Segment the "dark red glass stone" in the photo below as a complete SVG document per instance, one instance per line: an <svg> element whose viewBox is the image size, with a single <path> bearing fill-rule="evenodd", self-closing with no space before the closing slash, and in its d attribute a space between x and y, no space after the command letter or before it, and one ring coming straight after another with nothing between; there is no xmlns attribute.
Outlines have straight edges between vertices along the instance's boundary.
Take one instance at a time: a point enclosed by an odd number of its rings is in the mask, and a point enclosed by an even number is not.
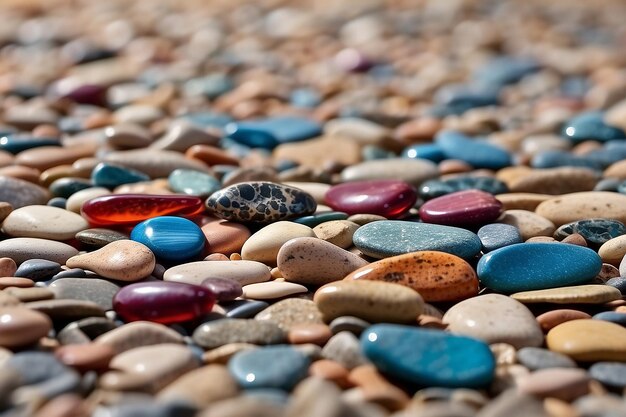
<svg viewBox="0 0 626 417"><path fill-rule="evenodd" d="M333 186L327 192L325 196L325 203L335 210L351 214L375 214L390 218L397 217L407 212L414 204L417 198L417 192L415 188L406 182L395 180L371 180L369 181L358 181L345 183Z"/></svg>
<svg viewBox="0 0 626 417"><path fill-rule="evenodd" d="M419 211L419 215L423 222L454 226L473 226L486 224L494 221L502 214L503 208L503 204L491 194L478 190L466 190L449 194L430 200L422 205Z"/></svg>

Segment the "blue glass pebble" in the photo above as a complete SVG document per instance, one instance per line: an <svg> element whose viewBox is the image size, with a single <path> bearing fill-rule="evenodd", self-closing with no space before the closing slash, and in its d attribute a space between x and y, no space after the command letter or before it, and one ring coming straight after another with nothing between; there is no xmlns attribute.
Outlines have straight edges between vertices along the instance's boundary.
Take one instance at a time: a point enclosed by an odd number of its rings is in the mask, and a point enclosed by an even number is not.
<svg viewBox="0 0 626 417"><path fill-rule="evenodd" d="M302 353L291 346L278 345L243 351L235 354L228 363L228 367L231 373L240 386L245 389L258 388L277 388L289 391L307 375L310 359Z"/></svg>
<svg viewBox="0 0 626 417"><path fill-rule="evenodd" d="M512 160L510 154L506 151L493 145L479 139L473 139L459 132L451 131L443 131L436 135L435 142L442 150L446 157L450 159L458 159L466 162L476 168L499 169L511 165Z"/></svg>
<svg viewBox="0 0 626 417"><path fill-rule="evenodd" d="M458 388L478 388L487 386L493 379L495 368L495 361L488 344L469 337L455 335L437 330L425 329L399 325L380 324L369 327L361 336L361 346L364 354L380 371L407 382L420 386L428 386Z"/></svg>
<svg viewBox="0 0 626 417"><path fill-rule="evenodd" d="M477 266L478 277L482 285L498 292L509 293L575 285L587 283L598 274L602 266L602 261L595 251L588 248L573 245L537 242L516 244L497 249L487 254L481 258Z"/></svg>
<svg viewBox="0 0 626 417"><path fill-rule="evenodd" d="M626 133L621 129L609 125L604 122L604 116L603 112L597 111L590 111L579 114L564 124L562 131L562 136L568 138L574 142L581 142L587 140L594 140L603 142L618 139L626 139Z"/></svg>
<svg viewBox="0 0 626 417"><path fill-rule="evenodd" d="M271 149L275 148L278 144L300 141L312 138L320 135L322 131L322 126L317 122L307 118L292 116L286 116L284 117L274 117L265 119L235 122L230 123L226 126L225 131L229 138L242 144L252 147Z"/></svg>
<svg viewBox="0 0 626 417"><path fill-rule="evenodd" d="M600 313L596 314L592 317L593 319L606 321L621 325L622 326L626 326L626 313L623 313L611 311L605 311Z"/></svg>
<svg viewBox="0 0 626 417"><path fill-rule="evenodd" d="M489 224L482 227L478 230L477 234L480 239L482 244L483 252L485 253L510 245L523 242L519 229L512 225L495 223L493 224Z"/></svg>
<svg viewBox="0 0 626 417"><path fill-rule="evenodd" d="M0 150L15 154L30 149L43 146L62 146L58 138L43 138L31 136L15 135L7 135L5 136L0 136Z"/></svg>
<svg viewBox="0 0 626 417"><path fill-rule="evenodd" d="M146 181L150 180L149 176L136 170L108 163L102 163L97 164L94 168L91 175L91 179L94 185L111 189L124 184Z"/></svg>
<svg viewBox="0 0 626 417"><path fill-rule="evenodd" d="M474 189L480 190L494 195L506 193L510 190L505 183L493 177L479 177L466 175L448 179L436 179L427 181L421 184L419 191L422 198L427 200L459 191Z"/></svg>
<svg viewBox="0 0 626 417"><path fill-rule="evenodd" d="M445 155L439 146L435 144L419 144L415 145L412 145L406 148L402 152L402 157L412 159L427 159L437 163L445 159Z"/></svg>
<svg viewBox="0 0 626 417"><path fill-rule="evenodd" d="M53 197L53 198L49 200L46 204L46 205L54 207L56 207L64 209L66 208L67 200L66 198L60 197Z"/></svg>
<svg viewBox="0 0 626 417"><path fill-rule="evenodd" d="M171 261L179 261L191 259L200 254L205 244L205 237L201 230L196 224L189 220L184 218L171 216L161 216L152 218L141 223L134 227L130 236L131 239L147 246L160 259Z"/></svg>

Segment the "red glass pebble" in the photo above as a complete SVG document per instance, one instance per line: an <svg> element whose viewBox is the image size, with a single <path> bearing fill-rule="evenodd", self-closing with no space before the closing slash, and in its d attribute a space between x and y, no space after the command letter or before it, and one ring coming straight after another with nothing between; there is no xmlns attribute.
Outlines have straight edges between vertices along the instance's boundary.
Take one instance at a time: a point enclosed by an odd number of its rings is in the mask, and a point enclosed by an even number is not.
<svg viewBox="0 0 626 417"><path fill-rule="evenodd" d="M216 299L215 295L206 287L182 283L162 281L152 281L132 284L124 287L113 297L113 309L126 322L144 320L165 324L178 323L195 319L211 311Z"/></svg>
<svg viewBox="0 0 626 417"><path fill-rule="evenodd" d="M132 225L154 217L170 215L189 216L201 213L204 209L203 201L198 197L175 195L121 194L114 194L95 198L86 202L82 208L81 213L89 222L95 225Z"/></svg>
<svg viewBox="0 0 626 417"><path fill-rule="evenodd" d="M419 210L419 214L423 222L454 226L469 226L482 225L493 221L499 217L503 210L503 204L491 194L478 190L466 190L453 193L433 199L423 204Z"/></svg>
<svg viewBox="0 0 626 417"><path fill-rule="evenodd" d="M325 195L325 203L335 210L351 214L375 214L390 218L396 217L408 211L413 205L417 198L417 191L410 184L396 180L372 180L370 181L359 181L344 183L331 187Z"/></svg>

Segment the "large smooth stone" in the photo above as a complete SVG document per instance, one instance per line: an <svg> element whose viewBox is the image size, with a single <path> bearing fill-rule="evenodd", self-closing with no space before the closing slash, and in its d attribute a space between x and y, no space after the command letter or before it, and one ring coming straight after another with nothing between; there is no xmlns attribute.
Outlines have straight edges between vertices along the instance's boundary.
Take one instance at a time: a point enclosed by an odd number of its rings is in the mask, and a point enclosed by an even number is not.
<svg viewBox="0 0 626 417"><path fill-rule="evenodd" d="M138 321L125 324L119 327L115 327L100 334L95 337L94 343L109 345L118 354L138 347L159 344L183 344L184 340L181 334L164 325L157 323L145 321Z"/></svg>
<svg viewBox="0 0 626 417"><path fill-rule="evenodd" d="M375 160L363 162L346 168L341 172L341 180L344 182L355 181L378 180L392 180L403 181L417 187L423 182L439 175L436 165L431 161L424 159L388 158L390 159Z"/></svg>
<svg viewBox="0 0 626 417"><path fill-rule="evenodd" d="M595 218L603 218L614 219L626 224L626 212L623 208L626 204L626 195L612 192L582 192L559 196L545 201L539 204L536 209L536 213L551 221L557 226L576 221Z"/></svg>
<svg viewBox="0 0 626 417"><path fill-rule="evenodd" d="M175 266L165 271L163 278L165 281L169 281L200 285L207 279L218 278L234 280L243 286L255 283L269 281L271 276L269 267L259 262L243 260L237 261L203 261L187 263Z"/></svg>
<svg viewBox="0 0 626 417"><path fill-rule="evenodd" d="M507 293L536 290L587 283L598 274L602 266L602 262L599 256L590 249L574 245L551 243L521 243L501 248L487 254L479 261L477 268L479 279L483 285L497 291Z"/></svg>
<svg viewBox="0 0 626 417"><path fill-rule="evenodd" d="M307 285L322 285L342 279L355 270L368 264L368 262L356 255L333 244L317 238L309 237L303 237L290 240L280 247L277 257L277 264L282 276L289 281Z"/></svg>
<svg viewBox="0 0 626 417"><path fill-rule="evenodd" d="M154 269L156 261L154 255L150 249L143 244L129 240L119 240L110 243L98 250L91 252L74 256L67 260L66 265L71 268L80 268L92 271L103 277L113 279L124 281L136 281L151 274Z"/></svg>
<svg viewBox="0 0 626 417"><path fill-rule="evenodd" d="M217 145L220 138L210 134L203 130L192 125L188 121L176 120L170 123L168 130L162 137L149 145L151 149L169 150L181 152L185 152L189 147L196 145Z"/></svg>
<svg viewBox="0 0 626 417"><path fill-rule="evenodd" d="M577 192L589 191L593 190L599 178L598 174L592 169L581 167L562 167L547 169L539 169L531 170L527 173L506 182L511 192L522 193L531 193L555 195L559 195Z"/></svg>
<svg viewBox="0 0 626 417"><path fill-rule="evenodd" d="M577 361L611 361L626 362L626 329L620 325L600 320L593 320L586 319L569 321L559 325L550 330L546 337L547 346L550 350L567 355Z"/></svg>
<svg viewBox="0 0 626 417"><path fill-rule="evenodd" d="M307 226L292 222L284 221L280 221L268 225L262 228L247 239L241 250L241 255L244 260L249 260L261 262L267 265L276 265L278 252L283 245L288 241L295 238L310 237L314 237L315 234L311 228Z"/></svg>
<svg viewBox="0 0 626 417"><path fill-rule="evenodd" d="M111 152L104 157L104 161L116 164L139 171L148 175L152 178L167 178L175 169L188 169L206 172L208 171L207 166L200 161L187 158L182 154L175 151L151 149L136 149L138 150L121 151Z"/></svg>
<svg viewBox="0 0 626 417"><path fill-rule="evenodd" d="M432 199L422 205L419 210L420 217L424 222L454 226L468 226L481 225L492 222L499 217L502 212L502 203L490 194L479 190L467 190L456 192Z"/></svg>
<svg viewBox="0 0 626 417"><path fill-rule="evenodd" d="M225 132L230 139L250 147L272 149L281 144L300 141L319 136L322 132L322 127L317 121L301 117L289 116L287 117L274 117L265 119L241 121L229 123L225 128Z"/></svg>
<svg viewBox="0 0 626 417"><path fill-rule="evenodd" d="M322 136L317 138L295 143L282 144L275 148L272 155L275 161L290 161L298 163L298 165L316 169L321 166L331 163L337 164L340 166L349 166L361 161L361 147L356 142L346 138L342 138L334 136Z"/></svg>
<svg viewBox="0 0 626 417"><path fill-rule="evenodd" d="M32 205L13 210L7 217L2 224L2 230L11 237L23 237L38 238L56 240L68 240L73 238L79 232L90 227L88 222L78 214L56 207L40 205Z"/></svg>
<svg viewBox="0 0 626 417"><path fill-rule="evenodd" d="M278 345L243 351L235 354L228 364L228 368L241 387L248 389L253 388L274 388L290 390L306 376L310 360L307 356L291 346Z"/></svg>
<svg viewBox="0 0 626 417"><path fill-rule="evenodd" d="M622 298L621 293L618 289L608 285L577 285L579 286L563 287L546 289L514 293L510 296L516 300L525 304L536 303L575 304L601 304Z"/></svg>
<svg viewBox="0 0 626 417"><path fill-rule="evenodd" d="M9 203L15 209L26 206L46 204L46 203L50 197L48 190L30 182L21 179L5 176L0 176L0 201Z"/></svg>
<svg viewBox="0 0 626 417"><path fill-rule="evenodd" d="M285 342L286 338L286 333L273 322L264 320L244 319L222 319L208 322L196 328L193 334L193 340L199 345L205 349L213 349L231 343L247 343L259 345L264 345L279 344Z"/></svg>
<svg viewBox="0 0 626 417"><path fill-rule="evenodd" d="M519 349L516 356L519 363L532 371L541 369L556 368L577 368L577 363L567 356L543 348L533 347L523 347L525 348Z"/></svg>
<svg viewBox="0 0 626 417"><path fill-rule="evenodd" d="M362 226L356 231L353 237L354 244L362 253L375 258L382 258L419 251L439 251L449 253L465 259L470 259L480 252L481 242L477 235L465 229L441 225L402 221L376 221ZM390 240L390 236L395 237Z"/></svg>
<svg viewBox="0 0 626 417"><path fill-rule="evenodd" d="M305 286L295 283L290 282L270 281L271 282L266 282L251 284L243 286L243 298L259 300L268 300L281 298L300 293L305 293L309 290Z"/></svg>
<svg viewBox="0 0 626 417"><path fill-rule="evenodd" d="M518 389L523 393L532 395L542 398L555 398L564 401L572 401L579 397L589 393L589 389L590 375L583 369L572 369L550 368L536 371L528 375L522 376L516 381Z"/></svg>
<svg viewBox="0 0 626 417"><path fill-rule="evenodd" d="M615 237L602 244L598 251L599 256L602 258L603 262L618 266L626 254L626 235L620 235L622 236Z"/></svg>
<svg viewBox="0 0 626 417"><path fill-rule="evenodd" d="M604 120L604 113L599 111L588 111L579 114L565 123L562 129L562 135L574 142L581 142L587 140L594 140L603 142L620 139L626 139L626 134L622 129L606 124Z"/></svg>
<svg viewBox="0 0 626 417"><path fill-rule="evenodd" d="M144 221L133 228L130 237L133 241L139 242L149 248L158 258L170 261L181 261L193 258L200 254L205 244L205 237L202 231L196 224L189 220L184 218L172 216L160 216Z"/></svg>
<svg viewBox="0 0 626 417"><path fill-rule="evenodd" d="M378 370L410 383L422 386L430 386L476 388L487 386L493 379L495 368L495 361L488 344L469 337L452 335L442 331L395 325L381 324L369 327L361 336L361 347L366 357L375 364Z"/></svg>
<svg viewBox="0 0 626 417"><path fill-rule="evenodd" d="M29 259L44 259L62 264L65 264L67 260L77 254L78 250L71 246L64 243L46 239L32 238L13 238L0 241L0 258L6 257L14 260L16 264L20 264Z"/></svg>
<svg viewBox="0 0 626 417"><path fill-rule="evenodd" d="M626 364L613 362L600 362L591 366L589 369L590 376L594 379L609 387L614 388L623 389L626 385Z"/></svg>
<svg viewBox="0 0 626 417"><path fill-rule="evenodd" d="M415 290L428 302L455 301L478 295L478 279L472 267L464 260L456 256L442 252L430 251L420 251L383 259L372 263L350 273L345 279L368 280L388 282L404 285Z"/></svg>
<svg viewBox="0 0 626 417"><path fill-rule="evenodd" d="M522 347L537 347L543 344L543 333L533 314L522 304L509 297L498 294L486 294L462 301L451 307L443 317L443 322L448 324L448 330L453 333L469 336L482 340L489 344L498 343L507 343L518 349Z"/></svg>
<svg viewBox="0 0 626 417"><path fill-rule="evenodd" d="M249 182L236 184L221 190L211 195L206 202L208 209L217 216L227 220L243 222L268 223L313 214L317 208L317 204L311 195L301 190L275 183L267 182Z"/></svg>
<svg viewBox="0 0 626 417"><path fill-rule="evenodd" d="M362 280L345 280L324 285L315 292L314 300L325 321L329 322L340 316L355 316L371 322L387 322L404 323L415 321L422 312L424 307L424 302L420 294L413 290L404 286L385 282Z"/></svg>
<svg viewBox="0 0 626 417"><path fill-rule="evenodd" d="M487 142L471 138L459 132L451 131L443 131L438 133L435 139L435 143L439 146L448 159L458 159L466 162L476 168L499 169L511 165L512 161L511 156L508 152L498 147Z"/></svg>
<svg viewBox="0 0 626 417"><path fill-rule="evenodd" d="M506 210L503 216L497 222L513 226L517 228L523 240L527 240L533 237L540 236L552 236L555 230L555 225L549 220L531 211L523 210L514 209L510 210Z"/></svg>
<svg viewBox="0 0 626 417"><path fill-rule="evenodd" d="M39 312L19 306L13 307L0 307L0 347L9 348L9 349L18 348L35 343L41 338L47 335L52 327L52 322L48 316Z"/></svg>
<svg viewBox="0 0 626 417"><path fill-rule="evenodd" d="M414 187L402 181L390 180L371 180L369 181L356 181L333 186L326 192L324 200L332 209L350 214L376 214L389 218L393 218L402 215L412 207L417 198L417 193Z"/></svg>

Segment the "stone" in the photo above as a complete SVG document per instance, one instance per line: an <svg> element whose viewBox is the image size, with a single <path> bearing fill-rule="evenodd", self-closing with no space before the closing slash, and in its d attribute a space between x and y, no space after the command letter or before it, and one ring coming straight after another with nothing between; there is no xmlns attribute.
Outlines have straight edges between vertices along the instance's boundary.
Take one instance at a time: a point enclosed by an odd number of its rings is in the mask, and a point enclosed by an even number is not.
<svg viewBox="0 0 626 417"><path fill-rule="evenodd" d="M510 191L516 193L531 193L553 195L559 195L593 190L599 179L598 174L592 169L581 167L557 167L559 168L541 169L532 170L512 181L507 182Z"/></svg>
<svg viewBox="0 0 626 417"><path fill-rule="evenodd" d="M613 238L626 234L626 226L622 223L615 220L598 218L600 219L588 219L578 221L572 224L572 230L574 234L579 234L583 237L590 247L599 248L599 247ZM567 227L565 225L560 227Z"/></svg>
<svg viewBox="0 0 626 417"><path fill-rule="evenodd" d="M594 320L584 319L565 322L551 329L546 338L547 345L550 350L566 355L577 361L589 362L604 361L613 361L626 362L626 329L619 325L601 320Z"/></svg>
<svg viewBox="0 0 626 417"><path fill-rule="evenodd" d="M311 214L315 211L317 204L312 196L301 190L270 182L249 182L236 184L223 189L211 195L206 201L206 205L210 212L221 218L228 220L242 222L269 223L293 218Z"/></svg>
<svg viewBox="0 0 626 417"><path fill-rule="evenodd" d="M11 204L7 202L1 201L0 202L0 224L13 210L13 208Z"/></svg>
<svg viewBox="0 0 626 417"><path fill-rule="evenodd" d="M0 347L12 349L19 348L33 344L48 334L52 327L52 321L44 314L19 306L2 306L0 309Z"/></svg>
<svg viewBox="0 0 626 417"><path fill-rule="evenodd" d="M286 333L273 322L265 320L243 319L221 319L208 322L196 328L193 334L193 339L198 345L207 350L216 348L233 343L245 343L259 345L265 345L280 344L286 342Z"/></svg>
<svg viewBox="0 0 626 417"><path fill-rule="evenodd" d="M5 176L0 176L0 201L8 203L15 209L32 205L41 205L46 203L50 197L48 190L30 182L16 178Z"/></svg>
<svg viewBox="0 0 626 417"><path fill-rule="evenodd" d="M331 243L341 248L346 249L350 248L353 243L353 235L360 226L353 222L346 220L331 220L320 223L312 229L318 238Z"/></svg>
<svg viewBox="0 0 626 417"><path fill-rule="evenodd" d="M314 228L325 223L336 221L342 221L347 220L348 216L347 213L332 211L329 207L320 205L317 212L312 215L300 217L294 220L295 223L302 224ZM353 226L347 228L344 234L349 234L351 229ZM335 234L342 232L336 228L336 230L331 232ZM347 239L343 238L342 240L344 243ZM333 238L333 234L328 237Z"/></svg>
<svg viewBox="0 0 626 417"><path fill-rule="evenodd" d="M375 122L361 118L355 117L342 117L327 121L324 126L324 133L332 137L349 138L361 145L383 145L391 132L386 128Z"/></svg>
<svg viewBox="0 0 626 417"><path fill-rule="evenodd" d="M115 124L104 129L105 140L108 145L115 149L123 150L125 149L144 148L152 143L152 138L149 130L138 124L125 123L123 124Z"/></svg>
<svg viewBox="0 0 626 417"><path fill-rule="evenodd" d="M168 183L171 190L175 192L194 196L207 197L221 188L221 183L216 178L209 174L202 172L193 170L177 169L172 172L168 178Z"/></svg>
<svg viewBox="0 0 626 417"><path fill-rule="evenodd" d="M496 198L503 203L503 208L506 210L518 210L535 211L536 207L542 202L553 198L553 196L544 194L522 193L511 193L507 194L497 194Z"/></svg>
<svg viewBox="0 0 626 417"><path fill-rule="evenodd" d="M557 227L575 221L601 217L617 220L623 223L626 223L626 213L621 209L626 203L626 196L617 193L592 191L586 192L574 193L556 197L545 201L539 204L536 209L536 213L554 223Z"/></svg>
<svg viewBox="0 0 626 417"><path fill-rule="evenodd" d="M107 188L101 187L89 187L76 192L69 196L66 202L65 209L74 213L80 214L84 203L94 198L110 195L111 193Z"/></svg>
<svg viewBox="0 0 626 417"><path fill-rule="evenodd" d="M506 296L498 294L487 294L471 298L456 304L447 311L442 320L448 325L448 329L451 333L474 337L490 344L497 343L507 343L518 349L524 347L535 347L543 345L543 334L533 314L522 304Z"/></svg>
<svg viewBox="0 0 626 417"><path fill-rule="evenodd" d="M13 259L18 265L30 259L44 259L61 264L65 264L68 259L76 255L79 252L73 247L64 243L46 239L32 238L13 238L0 241L0 258L5 257Z"/></svg>
<svg viewBox="0 0 626 417"><path fill-rule="evenodd" d="M318 136L322 133L322 126L317 122L307 118L291 116L285 116L281 117L275 117L257 120L249 120L229 123L225 128L225 132L230 139L250 147L270 149L274 149L277 145L293 142L298 142Z"/></svg>
<svg viewBox="0 0 626 417"><path fill-rule="evenodd" d="M341 173L341 182L377 180L390 180L403 181L415 187L419 187L421 183L438 175L436 165L431 161L423 159L388 158L390 159L375 160L363 162L351 166L344 169Z"/></svg>
<svg viewBox="0 0 626 417"><path fill-rule="evenodd" d="M206 131L194 126L190 123L185 121L178 120L171 123L166 133L159 139L151 143L148 147L152 149L167 150L180 152L184 152L193 145L217 145L220 139L214 135L207 133Z"/></svg>
<svg viewBox="0 0 626 417"><path fill-rule="evenodd" d="M15 277L22 277L31 279L34 281L41 281L47 279L60 272L61 272L61 266L59 263L42 259L29 259L21 264L12 275Z"/></svg>
<svg viewBox="0 0 626 417"><path fill-rule="evenodd" d="M110 329L94 338L94 343L110 346L117 354L140 347L145 346L164 344L183 344L184 340L182 335L162 324L145 321L135 321L116 328Z"/></svg>
<svg viewBox="0 0 626 417"><path fill-rule="evenodd" d="M598 255L602 258L603 262L618 266L626 254L626 235L623 235L611 238L601 245L598 251Z"/></svg>
<svg viewBox="0 0 626 417"><path fill-rule="evenodd" d="M112 189L121 185L134 183L151 180L149 176L141 172L131 168L122 167L115 164L101 162L94 168L91 174L91 180L93 185L110 189Z"/></svg>
<svg viewBox="0 0 626 417"><path fill-rule="evenodd" d="M27 302L45 300L55 298L55 294L50 289L43 287L31 287L25 288L11 287L4 290L8 293L13 296L22 302Z"/></svg>
<svg viewBox="0 0 626 417"><path fill-rule="evenodd" d="M78 241L86 245L101 248L112 242L129 239L129 236L121 232L109 229L99 228L90 228L77 233L75 237Z"/></svg>
<svg viewBox="0 0 626 417"><path fill-rule="evenodd" d="M289 298L279 301L264 309L257 314L254 319L263 321L266 320L275 323L285 331L289 331L293 326L307 324L323 324L322 316L316 304L310 300L298 298Z"/></svg>
<svg viewBox="0 0 626 417"><path fill-rule="evenodd" d="M27 307L45 314L50 317L53 321L58 322L65 323L89 317L105 317L105 311L97 304L90 301L66 299L49 299L30 302L23 304Z"/></svg>
<svg viewBox="0 0 626 417"><path fill-rule="evenodd" d="M443 179L443 178L431 180L424 182L419 189L419 193L421 197L427 200L460 191L472 190L479 190L493 195L509 192L508 188L505 183L496 178L490 177L470 175L461 175L457 177Z"/></svg>
<svg viewBox="0 0 626 417"><path fill-rule="evenodd" d="M255 283L269 281L271 276L269 267L259 262L244 260L238 260L234 261L223 262L205 261L193 262L175 266L166 270L163 277L165 281L179 282L198 285L202 284L207 279L215 278L230 279L236 281L243 286Z"/></svg>
<svg viewBox="0 0 626 417"><path fill-rule="evenodd" d="M154 269L156 261L154 255L149 248L140 243L129 240L119 240L110 243L98 250L84 254L74 256L67 260L66 265L71 268L81 268L93 271L102 277L131 282L147 277Z"/></svg>
<svg viewBox="0 0 626 417"><path fill-rule="evenodd" d="M525 304L537 303L574 304L601 304L622 298L619 290L607 285L577 285L579 286L563 287L530 291L520 292L512 294L511 297Z"/></svg>
<svg viewBox="0 0 626 417"><path fill-rule="evenodd" d="M576 115L575 117L566 122L562 129L562 135L576 143L586 140L594 140L602 142L618 139L626 139L626 134L622 129L606 124L604 120L604 113L597 111L587 111Z"/></svg>
<svg viewBox="0 0 626 417"><path fill-rule="evenodd" d="M55 298L60 299L72 299L90 301L94 302L100 306L104 310L112 310L112 300L115 295L120 289L118 285L102 279L94 278L61 278L53 281L48 287L53 293Z"/></svg>
<svg viewBox="0 0 626 417"><path fill-rule="evenodd" d="M524 366L533 371L541 369L554 368L577 368L577 363L565 355L542 348L536 347L524 347L517 352L517 360Z"/></svg>
<svg viewBox="0 0 626 417"><path fill-rule="evenodd" d="M237 353L228 363L228 368L239 385L244 388L277 388L287 390L292 388L305 377L311 361L302 353L290 346L279 345L249 350Z"/></svg>
<svg viewBox="0 0 626 417"><path fill-rule="evenodd" d="M589 386L590 378L588 373L582 369L572 369L550 368L536 371L518 380L518 388L520 392L544 398L557 398L566 401L571 401L579 397L589 393Z"/></svg>
<svg viewBox="0 0 626 417"><path fill-rule="evenodd" d="M591 319L590 315L584 312L578 310L568 309L555 309L557 310L552 310L537 316L537 320L543 331L546 332L559 325L568 321L584 319Z"/></svg>
<svg viewBox="0 0 626 417"><path fill-rule="evenodd" d="M104 161L110 163L115 164L141 172L153 178L167 178L175 169L187 169L205 172L209 169L200 161L185 158L184 155L178 152L169 150L147 149L133 149L135 150L117 151L109 153L104 157Z"/></svg>
<svg viewBox="0 0 626 417"><path fill-rule="evenodd" d="M393 256L419 251L439 251L449 253L465 259L471 259L480 251L481 245L480 240L476 234L464 229L449 226L403 221L392 221L385 220L369 223L360 227L355 233L353 238L355 246L362 252L367 255L378 259ZM388 240L390 235L395 237L392 241Z"/></svg>
<svg viewBox="0 0 626 417"><path fill-rule="evenodd" d="M296 283L288 282L281 282L272 281L268 282L262 282L243 286L243 298L262 300L268 300L280 298L301 293L305 293L309 290L304 286Z"/></svg>
<svg viewBox="0 0 626 417"><path fill-rule="evenodd" d="M14 260L10 258L4 257L5 258L0 258L0 276L3 277L13 277L17 269L17 266Z"/></svg>
<svg viewBox="0 0 626 417"><path fill-rule="evenodd" d="M158 258L168 261L183 261L195 258L201 253L205 243L205 237L201 230L196 224L189 220L184 218L173 216L159 216L144 221L135 226L131 232L130 238L134 241L144 245Z"/></svg>
<svg viewBox="0 0 626 417"><path fill-rule="evenodd" d="M423 300L419 293L411 289L401 285L385 282L362 280L345 280L324 285L315 292L314 301L322 314L325 321L330 321L341 316L350 315L358 317L371 322L386 322L407 323L415 320L423 310Z"/></svg>
<svg viewBox="0 0 626 417"><path fill-rule="evenodd" d="M435 138L435 143L440 147L447 159L458 159L467 162L475 168L499 169L511 165L511 157L509 153L502 149L489 143L468 137L461 133L452 131L440 131Z"/></svg>
<svg viewBox="0 0 626 417"><path fill-rule="evenodd" d="M294 344L313 344L323 347L333 334L330 329L329 326L321 324L304 324L294 326L291 328L287 336L289 343Z"/></svg>
<svg viewBox="0 0 626 417"><path fill-rule="evenodd" d="M621 312L606 311L594 315L592 319L598 320L602 320L610 322L624 326L626 325L626 314Z"/></svg>
<svg viewBox="0 0 626 417"><path fill-rule="evenodd" d="M410 400L407 394L401 389L391 383L382 375L378 371L375 366L367 364L353 369L349 375L349 381L361 390L362 398L366 401L370 403L378 404L388 410L399 410L403 409L408 405Z"/></svg>
<svg viewBox="0 0 626 417"><path fill-rule="evenodd" d="M509 246L518 243L522 243L522 237L518 228L508 224L495 223L493 224L489 224L482 227L478 230L477 234L481 241L483 253L486 253L502 247Z"/></svg>
<svg viewBox="0 0 626 417"><path fill-rule="evenodd" d="M478 295L478 279L471 265L459 257L441 252L431 251L418 251L377 261L351 272L345 279L381 281L399 284L411 288L416 291L428 302L456 301Z"/></svg>
<svg viewBox="0 0 626 417"><path fill-rule="evenodd" d="M302 237L289 240L281 246L276 258L278 267L283 277L288 281L306 285L321 285L340 280L353 271L368 264L364 259L333 244L314 237Z"/></svg>
<svg viewBox="0 0 626 417"><path fill-rule="evenodd" d="M234 398L221 401L208 408L199 415L199 417L247 417L251 416L258 417L271 417L282 416L284 412L284 406L281 402L262 400L247 394L247 396L239 396Z"/></svg>
<svg viewBox="0 0 626 417"><path fill-rule="evenodd" d="M590 377L608 387L622 389L626 386L626 364L615 362L599 362L592 365L589 369L589 373Z"/></svg>
<svg viewBox="0 0 626 417"><path fill-rule="evenodd" d="M243 245L241 251L241 255L243 259L265 263L266 265L273 266L277 264L277 256L280 249L286 242L294 238L311 237L316 236L310 227L292 222L284 221L278 221L262 228L251 236L248 239Z"/></svg>
<svg viewBox="0 0 626 417"><path fill-rule="evenodd" d="M2 230L8 235L14 237L22 237L48 239L61 241L71 239L79 232L89 227L87 221L77 214L60 208L40 205L33 205L13 210L4 221L2 225Z"/></svg>
<svg viewBox="0 0 626 417"><path fill-rule="evenodd" d="M530 211L513 209L514 210L505 210L503 217L497 221L500 223L507 224L518 228L520 234L523 240L527 240L534 237L543 236L552 236L555 230L555 225L549 220L537 214Z"/></svg>
<svg viewBox="0 0 626 417"><path fill-rule="evenodd" d="M531 395L520 393L518 390L512 389L500 394L496 399L485 406L477 415L477 417L498 417L502 416L513 417L524 417L528 416L543 417L548 417L552 416L545 409L541 400Z"/></svg>
<svg viewBox="0 0 626 417"><path fill-rule="evenodd" d="M217 301L232 301L242 296L243 292L242 286L236 281L230 279L214 278L208 278L202 282L202 286L209 289L215 296Z"/></svg>
<svg viewBox="0 0 626 417"><path fill-rule="evenodd" d="M326 164L333 163L342 166L349 166L361 162L361 147L353 141L346 138L327 136L320 137L300 142L281 144L274 149L272 156L277 161L283 160L296 162L301 166L305 166L313 168L317 168Z"/></svg>
<svg viewBox="0 0 626 417"><path fill-rule="evenodd" d="M61 362L67 366L72 367L81 373L85 373L89 371L97 371L101 372L107 370L110 360L115 356L115 352L110 346L101 344L91 343L86 344L64 345L55 350L54 354Z"/></svg>
<svg viewBox="0 0 626 417"><path fill-rule="evenodd" d="M468 337L452 335L436 330L414 328L405 326L385 324L371 326L361 337L361 347L366 357L374 363L378 369L394 377L414 384L450 387L479 388L488 385L493 379L495 368L495 361L487 344Z"/></svg>
<svg viewBox="0 0 626 417"><path fill-rule="evenodd" d="M481 284L499 292L514 293L514 292L539 290L562 286L581 284L588 282L595 277L602 267L602 262L598 255L590 249L574 245L543 243L521 243L501 248L487 254L478 262L477 271ZM515 280L510 279L515 276Z"/></svg>
<svg viewBox="0 0 626 417"><path fill-rule="evenodd" d="M469 226L482 225L490 223L498 218L502 212L502 204L490 194L479 190L467 190L455 192L430 200L422 205L419 210L419 215L423 222L430 223L441 224L451 226Z"/></svg>
<svg viewBox="0 0 626 417"><path fill-rule="evenodd" d="M398 217L407 212L415 203L417 196L415 188L406 182L394 180L371 180L367 181L354 181L333 186L325 194L324 200L332 209L350 214L375 214L390 218Z"/></svg>
<svg viewBox="0 0 626 417"><path fill-rule="evenodd" d="M158 393L157 398L160 401L183 401L192 403L196 408L203 409L219 401L236 396L239 390L236 382L230 374L225 366L217 365L208 365L193 370L182 376L167 386Z"/></svg>
<svg viewBox="0 0 626 417"><path fill-rule="evenodd" d="M210 251L214 253L221 253L227 255L234 253L240 253L243 245L251 235L250 231L245 225L225 220L218 219L210 221L202 226L201 229L205 236L209 246Z"/></svg>

